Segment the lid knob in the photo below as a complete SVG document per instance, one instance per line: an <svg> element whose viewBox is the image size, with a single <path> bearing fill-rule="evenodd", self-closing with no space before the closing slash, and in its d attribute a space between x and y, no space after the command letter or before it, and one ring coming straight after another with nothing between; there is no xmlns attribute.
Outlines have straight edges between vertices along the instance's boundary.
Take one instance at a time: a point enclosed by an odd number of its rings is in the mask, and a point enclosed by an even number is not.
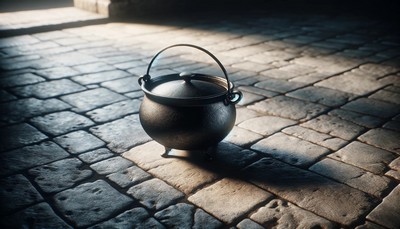
<svg viewBox="0 0 400 229"><path fill-rule="evenodd" d="M195 75L194 74L187 72L182 72L178 75L183 78L183 79L186 83L190 83L191 78Z"/></svg>

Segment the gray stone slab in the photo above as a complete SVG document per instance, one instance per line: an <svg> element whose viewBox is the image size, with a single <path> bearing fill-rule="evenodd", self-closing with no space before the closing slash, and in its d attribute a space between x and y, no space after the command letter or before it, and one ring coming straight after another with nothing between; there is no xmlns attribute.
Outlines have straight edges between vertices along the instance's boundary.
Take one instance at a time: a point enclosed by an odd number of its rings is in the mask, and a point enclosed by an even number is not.
<svg viewBox="0 0 400 229"><path fill-rule="evenodd" d="M11 174L19 171L37 166L58 160L69 156L69 154L56 144L52 142L43 142L43 143L35 145L28 146L15 150L7 152L0 154L0 161L2 161L2 165L0 168L0 174L4 175L7 174Z"/></svg>
<svg viewBox="0 0 400 229"><path fill-rule="evenodd" d="M42 76L48 79L57 79L64 78L77 75L80 73L70 67L62 66L63 67L59 67L44 69L36 71L37 74Z"/></svg>
<svg viewBox="0 0 400 229"><path fill-rule="evenodd" d="M290 82L285 80L277 79L269 79L265 80L255 84L255 88L256 87L269 90L276 92L283 93L288 93L286 92L292 91L298 88L304 87L306 84L299 82Z"/></svg>
<svg viewBox="0 0 400 229"><path fill-rule="evenodd" d="M280 197L304 209L312 212L327 219L346 225L350 225L356 222L374 207L378 200L373 198L365 193L343 184L338 183L311 172L297 168L270 158L264 158L246 168L243 173L250 181Z"/></svg>
<svg viewBox="0 0 400 229"><path fill-rule="evenodd" d="M139 90L141 89L141 87L138 82L138 77L125 77L127 78L118 79L110 81L105 82L100 85L109 89L119 93L124 93Z"/></svg>
<svg viewBox="0 0 400 229"><path fill-rule="evenodd" d="M232 130L224 140L235 144L241 146L245 146L250 144L262 138L262 135L258 134L248 130L238 127L235 126Z"/></svg>
<svg viewBox="0 0 400 229"><path fill-rule="evenodd" d="M74 188L63 191L54 196L55 205L62 215L73 223L74 227L81 227L88 226L108 218L117 213L132 203L132 199L120 193L104 181L102 180L98 180L94 182L82 184Z"/></svg>
<svg viewBox="0 0 400 229"><path fill-rule="evenodd" d="M0 213L4 215L11 213L14 211L41 201L43 201L43 198L27 179L21 173L16 175L7 177L0 179L0 200L1 204Z"/></svg>
<svg viewBox="0 0 400 229"><path fill-rule="evenodd" d="M33 118L31 121L36 127L47 133L55 136L67 133L72 131L77 130L94 125L94 123L89 119L81 115L68 111L62 111L64 112L59 112Z"/></svg>
<svg viewBox="0 0 400 229"><path fill-rule="evenodd" d="M281 133L277 133L262 140L251 146L251 149L256 150L263 153L278 159L297 166L303 167L307 167L314 163L325 155L327 155L330 151L327 149L304 140Z"/></svg>
<svg viewBox="0 0 400 229"><path fill-rule="evenodd" d="M117 184L122 188L126 188L133 185L143 181L151 178L151 175L143 170L136 166L132 166L128 168L108 175L107 174L107 178Z"/></svg>
<svg viewBox="0 0 400 229"><path fill-rule="evenodd" d="M256 152L246 149L244 149L235 145L224 142L220 142L217 147L215 155L213 155L213 161L218 164L218 168L219 168L223 171L229 171L233 172L233 171L237 172L244 167L255 161L258 156Z"/></svg>
<svg viewBox="0 0 400 229"><path fill-rule="evenodd" d="M105 143L93 135L85 131L76 131L65 135L63 135L54 139L54 141L61 145L64 148L70 153L73 154L79 154L86 151L101 147L105 145Z"/></svg>
<svg viewBox="0 0 400 229"><path fill-rule="evenodd" d="M310 228L317 227L329 229L328 228L334 229L337 225L315 214L300 208L292 203L282 200L278 199L274 199L264 206L260 208L254 213L249 217L253 220L263 225L273 225L277 228Z"/></svg>
<svg viewBox="0 0 400 229"><path fill-rule="evenodd" d="M102 223L101 223L89 228L92 229L122 229L141 228L145 229L146 228L150 228L161 229L165 228L165 227L149 215L149 213L143 208L138 207L127 211L113 218Z"/></svg>
<svg viewBox="0 0 400 229"><path fill-rule="evenodd" d="M390 118L400 113L400 108L398 105L390 103L385 102L378 100L366 98L360 98L345 105L341 108L357 112L375 116L383 118Z"/></svg>
<svg viewBox="0 0 400 229"><path fill-rule="evenodd" d="M393 92L389 90L379 90L379 91L375 93L368 97L370 98L383 101L388 102L395 104L400 104L400 93Z"/></svg>
<svg viewBox="0 0 400 229"><path fill-rule="evenodd" d="M0 218L0 226L3 228L27 228L31 227L40 228L73 228L65 223L60 217L56 215L51 207L46 203L40 203L32 206L15 213L15 214Z"/></svg>
<svg viewBox="0 0 400 229"><path fill-rule="evenodd" d="M400 138L400 133L390 130L378 128L376 129L372 129L367 132L358 138L361 141L374 146L394 152L398 154L400 154L400 142L398 141Z"/></svg>
<svg viewBox="0 0 400 229"><path fill-rule="evenodd" d="M109 150L105 148L101 148L99 149L98 149L84 153L78 155L79 158L83 161L90 164L113 156L114 154Z"/></svg>
<svg viewBox="0 0 400 229"><path fill-rule="evenodd" d="M31 35L21 35L19 36L9 37L0 39L1 48L8 47L12 47L17 46L34 44L40 42L40 40Z"/></svg>
<svg viewBox="0 0 400 229"><path fill-rule="evenodd" d="M358 125L364 126L370 128L375 128L379 126L384 123L384 120L380 118L368 115L355 112L347 110L340 109L336 109L331 111L327 114L334 116L336 116L340 118L354 123Z"/></svg>
<svg viewBox="0 0 400 229"><path fill-rule="evenodd" d="M4 90L0 90L0 102L5 102L13 100L15 100L18 98L13 95Z"/></svg>
<svg viewBox="0 0 400 229"><path fill-rule="evenodd" d="M245 107L238 107L236 110L236 121L235 123L236 125L241 123L242 122L255 117L257 117L263 115L253 110L251 110Z"/></svg>
<svg viewBox="0 0 400 229"><path fill-rule="evenodd" d="M324 112L328 109L326 106L318 104L306 102L296 99L284 96L277 96L279 97L274 97L270 99L264 100L255 104L248 106L248 108L263 113L270 115L297 120L303 121L308 120Z"/></svg>
<svg viewBox="0 0 400 229"><path fill-rule="evenodd" d="M33 176L35 181L43 191L49 193L53 193L58 192L71 187L81 181L91 176L93 172L87 169L82 169L83 163L79 159L73 158L69 158L34 168L29 170L29 174Z"/></svg>
<svg viewBox="0 0 400 229"><path fill-rule="evenodd" d="M152 139L147 135L143 129L140 124L138 115L132 115L121 119L101 125L93 127L89 130L96 136L108 143L108 147L112 150L118 153L121 153L126 151L130 148L135 146L146 142Z"/></svg>
<svg viewBox="0 0 400 229"><path fill-rule="evenodd" d="M68 95L61 97L62 100L76 107L78 111L86 111L90 110L106 105L121 101L127 98L123 96L104 88L97 88L95 89L89 90Z"/></svg>
<svg viewBox="0 0 400 229"><path fill-rule="evenodd" d="M382 126L385 128L399 132L400 132L400 122L398 121L390 121L386 123Z"/></svg>
<svg viewBox="0 0 400 229"><path fill-rule="evenodd" d="M212 216L201 209L197 209L194 214L194 224L192 228L195 229L214 229L219 228L223 226L222 222Z"/></svg>
<svg viewBox="0 0 400 229"><path fill-rule="evenodd" d="M18 95L24 97L35 97L43 99L72 93L85 90L86 88L67 79L60 79L62 80L57 80L30 85L22 87L18 87L11 90Z"/></svg>
<svg viewBox="0 0 400 229"><path fill-rule="evenodd" d="M288 126L290 126L296 124L297 122L289 119L271 116L263 116L259 117L256 117L245 121L239 124L239 127L246 129L265 136L266 135L271 135L275 133Z"/></svg>
<svg viewBox="0 0 400 229"><path fill-rule="evenodd" d="M263 229L264 227L253 221L249 219L246 219L242 220L238 225L237 223L237 228L240 229Z"/></svg>
<svg viewBox="0 0 400 229"><path fill-rule="evenodd" d="M107 159L104 160L91 165L90 167L98 173L102 175L114 173L128 168L128 167L132 166L132 162L124 158L117 156L118 157L114 157Z"/></svg>
<svg viewBox="0 0 400 229"><path fill-rule="evenodd" d="M143 182L130 188L127 192L128 193L149 209L158 210L173 204L180 199L184 197L183 193L175 189L163 181L156 178Z"/></svg>
<svg viewBox="0 0 400 229"><path fill-rule="evenodd" d="M50 59L51 60L61 64L65 66L72 66L84 64L88 63L92 63L98 61L98 59L90 55L85 54L77 52L69 52L67 53L59 54L51 56Z"/></svg>
<svg viewBox="0 0 400 229"><path fill-rule="evenodd" d="M241 86L237 89L243 92L250 92L250 93L258 95L269 98L278 95L279 93L263 89L257 88L259 87L249 86Z"/></svg>
<svg viewBox="0 0 400 229"><path fill-rule="evenodd" d="M388 196L383 199L382 203L377 206L368 216L367 214L367 219L389 228L399 228L400 226L400 205L398 204L400 201L400 186L398 185Z"/></svg>
<svg viewBox="0 0 400 229"><path fill-rule="evenodd" d="M334 107L342 105L347 102L348 102L348 100L355 96L351 94L340 91L334 90L327 88L318 87L310 86L311 87L302 88L287 94L289 96L303 100L322 104L327 106L331 106Z"/></svg>
<svg viewBox="0 0 400 229"><path fill-rule="evenodd" d="M15 125L12 126L8 126L0 129L0 151L3 151L24 146L30 144L34 143L39 142L48 138L48 137L40 132L35 128L28 124L24 123Z"/></svg>
<svg viewBox="0 0 400 229"><path fill-rule="evenodd" d="M37 83L45 81L45 79L41 77L32 73L22 73L24 74L20 74L7 77L1 77L0 80L0 87L12 87L25 85Z"/></svg>
<svg viewBox="0 0 400 229"><path fill-rule="evenodd" d="M73 69L75 69L81 73L85 74L92 73L102 72L106 71L113 70L116 68L112 66L102 62L97 62L93 63L85 64L74 66Z"/></svg>
<svg viewBox="0 0 400 229"><path fill-rule="evenodd" d="M192 228L193 224L193 218L195 206L184 203L179 203L175 205L173 205L161 211L155 213L154 217L157 219L167 227L170 228Z"/></svg>
<svg viewBox="0 0 400 229"><path fill-rule="evenodd" d="M252 93L246 91L242 91L243 96L238 105L245 106L254 103L254 102L259 101L265 99L263 96Z"/></svg>
<svg viewBox="0 0 400 229"><path fill-rule="evenodd" d="M96 73L92 73L73 77L72 79L77 82L84 85L91 84L101 83L103 82L121 78L125 77L130 76L130 74L124 71L120 70L112 70L110 71L100 72Z"/></svg>
<svg viewBox="0 0 400 229"><path fill-rule="evenodd" d="M87 114L90 118L96 122L106 122L121 118L127 115L139 112L139 108L141 103L141 100L135 99L131 100L127 100L116 103L97 109L91 111L87 113Z"/></svg>

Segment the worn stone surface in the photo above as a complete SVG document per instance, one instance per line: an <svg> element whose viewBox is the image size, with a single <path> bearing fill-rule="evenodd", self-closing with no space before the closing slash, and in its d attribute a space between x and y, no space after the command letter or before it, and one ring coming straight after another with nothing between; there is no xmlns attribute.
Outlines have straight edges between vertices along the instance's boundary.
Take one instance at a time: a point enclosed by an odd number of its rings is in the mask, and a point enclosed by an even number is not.
<svg viewBox="0 0 400 229"><path fill-rule="evenodd" d="M264 227L253 221L249 219L245 219L241 221L237 226L237 228L242 229L263 229Z"/></svg>
<svg viewBox="0 0 400 229"><path fill-rule="evenodd" d="M105 145L105 143L96 137L84 131L75 131L77 132L72 132L68 134L55 138L54 141L61 145L64 148L69 152L73 154L77 154L103 146Z"/></svg>
<svg viewBox="0 0 400 229"><path fill-rule="evenodd" d="M286 93L294 90L301 87L304 87L305 85L304 83L296 82L290 82L285 80L275 79L268 79L266 80L265 80L255 84L255 87L257 87L273 91L281 93Z"/></svg>
<svg viewBox="0 0 400 229"><path fill-rule="evenodd" d="M398 204L400 200L400 186L398 185L390 194L383 199L382 203L377 206L372 212L367 215L367 219L389 228L398 228L400 225L400 209L399 211L400 206Z"/></svg>
<svg viewBox="0 0 400 229"><path fill-rule="evenodd" d="M250 92L244 91L242 91L243 97L238 104L242 106L248 105L253 103L257 101L263 100L265 97Z"/></svg>
<svg viewBox="0 0 400 229"><path fill-rule="evenodd" d="M77 82L85 85L90 84L100 83L103 82L120 78L129 76L129 74L127 72L119 70L114 70L110 71L97 73L85 74L86 75L76 76L72 78L72 79Z"/></svg>
<svg viewBox="0 0 400 229"><path fill-rule="evenodd" d="M270 135L275 133L288 126L290 126L295 124L298 122L289 119L271 116L260 116L262 117L258 117L250 119L239 124L239 127L246 129L265 136L266 135Z"/></svg>
<svg viewBox="0 0 400 229"><path fill-rule="evenodd" d="M194 229L198 229L205 228L203 229L210 228L218 228L222 227L223 223L212 216L201 209L197 209L194 214L194 224L192 228Z"/></svg>
<svg viewBox="0 0 400 229"><path fill-rule="evenodd" d="M94 125L94 123L89 119L85 117L69 111L64 111L62 112L54 113L43 116L35 117L31 121L36 127L47 133L55 136L70 132L76 130Z"/></svg>
<svg viewBox="0 0 400 229"><path fill-rule="evenodd" d="M151 175L143 170L136 166L132 166L128 168L108 175L107 178L108 178L112 181L117 184L122 188L125 188L151 178Z"/></svg>
<svg viewBox="0 0 400 229"><path fill-rule="evenodd" d="M73 69L75 69L79 72L84 74L91 73L102 72L116 69L112 66L102 62L96 62L94 63L85 64L74 66L73 65Z"/></svg>
<svg viewBox="0 0 400 229"><path fill-rule="evenodd" d="M400 133L390 130L383 129L377 128L379 129L372 129L367 132L358 138L360 141L365 142L368 144L394 152L398 154L400 154L400 142L397 140L400 139Z"/></svg>
<svg viewBox="0 0 400 229"><path fill-rule="evenodd" d="M133 100L127 100L116 103L97 109L91 111L86 114L90 117L90 118L96 122L105 122L114 120L130 114L137 113L139 112L139 108L142 101L135 99Z"/></svg>
<svg viewBox="0 0 400 229"><path fill-rule="evenodd" d="M357 141L353 141L348 145L336 152L328 156L330 157L361 168L376 174L381 174L388 169L388 164L397 157L392 153Z"/></svg>
<svg viewBox="0 0 400 229"><path fill-rule="evenodd" d="M329 153L329 150L325 148L303 140L281 133L277 133L262 140L251 146L251 149L259 151L273 157L284 161L290 164L302 167L307 167L314 163L320 158Z"/></svg>
<svg viewBox="0 0 400 229"><path fill-rule="evenodd" d="M130 188L127 193L131 195L136 199L142 204L148 208L158 210L172 204L178 200L184 197L184 194L167 184L163 181L155 178L141 183Z"/></svg>
<svg viewBox="0 0 400 229"><path fill-rule="evenodd" d="M244 107L241 107L236 110L236 120L235 124L238 124L249 119L259 116L261 116L261 114L249 109Z"/></svg>
<svg viewBox="0 0 400 229"><path fill-rule="evenodd" d="M11 176L0 179L0 201L2 205L0 209L1 215L8 214L14 211L38 202L43 201L43 198L27 179L23 175L19 174L17 175Z"/></svg>
<svg viewBox="0 0 400 229"><path fill-rule="evenodd" d="M386 123L383 126L383 127L391 130L400 131L400 121L390 121Z"/></svg>
<svg viewBox="0 0 400 229"><path fill-rule="evenodd" d="M25 85L37 83L45 81L46 80L41 77L32 73L22 73L24 74L20 74L2 78L0 78L0 83L1 87L12 87Z"/></svg>
<svg viewBox="0 0 400 229"><path fill-rule="evenodd" d="M82 169L83 163L79 159L71 158L58 161L31 169L29 170L29 174L34 177L34 180L44 192L51 193L58 192L71 187L77 183L91 176L93 171L85 169Z"/></svg>
<svg viewBox="0 0 400 229"><path fill-rule="evenodd" d="M57 79L64 78L72 76L77 75L80 73L70 67L66 67L64 66L62 67L58 67L46 69L39 70L36 72L37 74L47 78L48 79Z"/></svg>
<svg viewBox="0 0 400 229"><path fill-rule="evenodd" d="M54 199L56 206L63 216L72 222L75 227L89 226L90 225L100 221L106 219L132 203L132 199L118 192L103 180L98 180L94 182L82 184L72 189L66 190L55 195Z"/></svg>
<svg viewBox="0 0 400 229"><path fill-rule="evenodd" d="M170 228L192 228L193 224L194 207L195 206L184 203L179 203L175 205L173 205L161 211L158 212L153 216L157 219L167 227Z"/></svg>
<svg viewBox="0 0 400 229"><path fill-rule="evenodd" d="M263 225L273 225L273 228L311 228L315 227L326 228L335 228L335 224L325 219L310 212L304 210L294 205L283 200L277 199L272 199L269 203L262 207L258 209L255 213L250 216L251 219Z"/></svg>
<svg viewBox="0 0 400 229"><path fill-rule="evenodd" d="M349 121L358 125L364 126L370 128L374 128L380 126L384 121L383 119L376 117L347 110L340 109L336 109L331 111L327 114L338 117L345 120Z"/></svg>
<svg viewBox="0 0 400 229"><path fill-rule="evenodd" d="M102 83L101 86L105 87L109 89L119 93L124 93L139 90L141 89L141 87L138 82L138 78L136 77L128 77L120 79L119 79Z"/></svg>
<svg viewBox="0 0 400 229"><path fill-rule="evenodd" d="M400 104L400 93L393 92L389 90L379 90L379 91L375 93L368 97L370 98L383 101L388 102L395 104Z"/></svg>
<svg viewBox="0 0 400 229"><path fill-rule="evenodd" d="M3 151L23 146L41 141L47 139L47 136L38 131L37 129L28 124L24 123L15 125L11 126L8 126L0 129L0 137L1 135L0 142L0 151Z"/></svg>
<svg viewBox="0 0 400 229"><path fill-rule="evenodd" d="M260 189L253 185L242 181L225 178L201 190L190 196L188 200L207 211L226 223L230 223L239 217L245 214L256 205L272 197L270 193ZM252 192L251 196L247 195Z"/></svg>
<svg viewBox="0 0 400 229"><path fill-rule="evenodd" d="M400 113L400 107L397 105L377 100L373 99L363 98L361 98L354 101L352 101L344 105L342 108L345 109L362 113L379 117L386 118L390 118Z"/></svg>
<svg viewBox="0 0 400 229"><path fill-rule="evenodd" d="M99 149L80 154L78 156L81 160L87 163L94 163L96 162L110 157L113 156L113 152L112 154L111 151L105 148L101 148Z"/></svg>
<svg viewBox="0 0 400 229"><path fill-rule="evenodd" d="M103 175L106 174L114 173L125 169L131 166L132 164L132 162L124 158L117 156L119 157L114 157L107 159L104 160L91 165L90 167L98 173Z"/></svg>
<svg viewBox="0 0 400 229"><path fill-rule="evenodd" d="M244 149L235 145L224 142L222 142L216 147L216 152L213 156L213 161L217 164L215 169L227 172L232 174L237 172L243 168L256 160L257 160L258 155L256 152L246 149Z"/></svg>
<svg viewBox="0 0 400 229"><path fill-rule="evenodd" d="M240 127L236 127L236 125L224 140L235 144L241 146L245 146L250 144L262 138L262 135L256 133L242 128Z"/></svg>
<svg viewBox="0 0 400 229"><path fill-rule="evenodd" d="M332 106L334 107L339 106L345 103L355 95L331 89L311 86L309 87L303 88L289 93L286 95L303 100L322 104L328 106Z"/></svg>
<svg viewBox="0 0 400 229"><path fill-rule="evenodd" d="M175 159L167 159L162 157L161 155L165 152L165 148L161 145L155 141L151 141L142 145L137 146L128 151L124 153L123 154L122 156L132 161L136 164L142 168L146 170L157 167L164 164L170 163Z"/></svg>

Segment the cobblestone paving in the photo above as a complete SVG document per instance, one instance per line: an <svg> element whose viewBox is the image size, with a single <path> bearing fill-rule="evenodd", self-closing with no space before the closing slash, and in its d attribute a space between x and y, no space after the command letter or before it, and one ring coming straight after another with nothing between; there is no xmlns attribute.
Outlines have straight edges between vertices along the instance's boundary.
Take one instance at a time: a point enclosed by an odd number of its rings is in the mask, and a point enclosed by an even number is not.
<svg viewBox="0 0 400 229"><path fill-rule="evenodd" d="M0 38L0 96L1 158L0 181L0 224L2 228L42 227L49 228L311 228L400 228L400 43L395 28L373 20L322 15L284 15L255 12L250 14L225 17L206 17L183 21L162 21L150 23L130 22L115 22ZM223 62L236 86L244 92L244 99L237 107L236 125L231 133L217 148L214 160L206 161L196 155L183 158L161 158L164 148L145 134L137 117L143 95L137 83L138 76L144 73L150 59L158 50L174 43L192 43L208 49ZM185 71L220 74L219 70L205 57L191 50L174 50L162 57L151 72L153 76ZM19 14L10 14L0 18L8 21L10 27Z"/></svg>

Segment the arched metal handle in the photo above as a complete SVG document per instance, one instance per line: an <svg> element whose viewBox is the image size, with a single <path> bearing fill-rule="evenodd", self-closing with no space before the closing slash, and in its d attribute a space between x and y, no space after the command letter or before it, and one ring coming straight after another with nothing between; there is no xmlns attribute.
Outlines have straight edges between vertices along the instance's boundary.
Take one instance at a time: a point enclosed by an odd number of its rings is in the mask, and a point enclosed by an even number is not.
<svg viewBox="0 0 400 229"><path fill-rule="evenodd" d="M237 103L241 100L242 96L242 92L238 91L233 92L233 85L231 89L231 84L229 80L228 75L226 70L222 64L212 53L205 49L201 47L195 45L189 44L176 44L167 47L158 52L152 59L149 64L147 70L146 74L140 77L138 81L141 86L143 80L144 82L151 80L150 71L153 63L160 54L169 49L176 47L181 47L181 46L194 48L203 52L210 56L218 65L222 71L227 81L228 92L227 95L227 102L230 103Z"/></svg>

